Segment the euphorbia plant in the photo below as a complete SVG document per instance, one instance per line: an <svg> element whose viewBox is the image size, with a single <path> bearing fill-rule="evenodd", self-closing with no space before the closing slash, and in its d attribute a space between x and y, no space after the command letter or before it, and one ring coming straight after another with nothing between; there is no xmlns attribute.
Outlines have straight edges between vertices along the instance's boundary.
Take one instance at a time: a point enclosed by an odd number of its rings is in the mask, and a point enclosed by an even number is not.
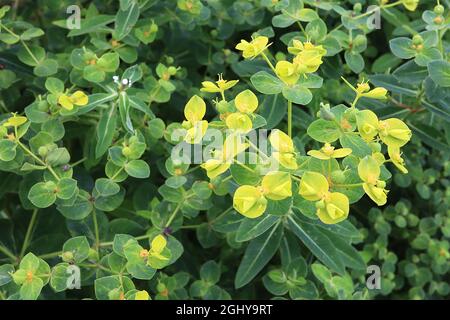
<svg viewBox="0 0 450 320"><path fill-rule="evenodd" d="M83 10L81 29L68 31L58 18L56 4L44 5L55 26L41 25L46 31L16 19L18 9L0 8L0 53L6 52L0 59L0 106L4 111L0 119L0 176L13 185L9 190L0 189L3 198L0 218L0 298L23 299L47 298L52 295L85 298L85 291L69 291L70 272L75 265L80 271L81 287L92 287L96 299L133 300L193 298L213 299L267 297L251 290L261 280L270 294L293 298L368 298L368 292L353 293L353 286L371 259L377 259L366 246L359 245L367 233L380 228L369 224L359 232L365 211L397 201L397 194L389 185L393 173L397 180L407 179L414 157L407 153L411 141L420 138L433 146L433 138L414 121L423 117L433 126L415 99L434 115L448 116L445 107L446 97L448 57L448 10L441 3L417 16L419 1L377 1L377 8L362 13L363 4L306 1L245 1L226 2L129 0L118 3L91 4ZM378 62L368 21L377 10L394 26L393 14L421 19L423 23L403 23L389 39L390 53ZM53 42L45 49L42 40L48 29L69 36L63 46ZM410 60L391 73L402 61ZM378 70L380 74L371 75L369 70ZM410 75L412 84L404 87Z"/></svg>

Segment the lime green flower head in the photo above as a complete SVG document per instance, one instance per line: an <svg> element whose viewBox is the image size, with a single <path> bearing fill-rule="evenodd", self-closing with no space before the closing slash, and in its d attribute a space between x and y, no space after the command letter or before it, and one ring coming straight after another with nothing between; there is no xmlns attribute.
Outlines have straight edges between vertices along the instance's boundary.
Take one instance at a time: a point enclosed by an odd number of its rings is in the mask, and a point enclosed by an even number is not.
<svg viewBox="0 0 450 320"><path fill-rule="evenodd" d="M322 45L315 46L309 42L305 42L304 44L297 40L294 40L294 47L298 48L298 52L296 56L293 61L294 65L296 66L297 72L301 74L310 73L316 72L322 63L323 63L322 58L326 53L326 49L324 49Z"/></svg>
<svg viewBox="0 0 450 320"><path fill-rule="evenodd" d="M356 93L361 97L364 97L381 100L386 99L386 98L388 91L383 87L377 87L371 90L369 85L367 82L357 83Z"/></svg>
<svg viewBox="0 0 450 320"><path fill-rule="evenodd" d="M282 200L288 197L292 196L292 185L290 173L278 171L268 173L263 179L262 184L263 195L269 199L279 201L277 200Z"/></svg>
<svg viewBox="0 0 450 320"><path fill-rule="evenodd" d="M152 240L151 245L150 251L149 255L152 256L152 255L162 260L166 260L169 259L165 257L161 255L161 254L166 247L167 245L167 241L163 235L158 235Z"/></svg>
<svg viewBox="0 0 450 320"><path fill-rule="evenodd" d="M28 119L24 116L18 116L17 113L12 113L12 115L11 117L7 119L7 121L2 124L2 126L7 127L14 127L16 128L22 125L28 121Z"/></svg>
<svg viewBox="0 0 450 320"><path fill-rule="evenodd" d="M311 171L308 171L303 174L300 184L299 191L300 195L307 200L312 201L318 201L323 199L329 190L329 185L328 181L325 176L319 173Z"/></svg>
<svg viewBox="0 0 450 320"><path fill-rule="evenodd" d="M248 115L243 113L236 112L236 113L229 114L226 118L225 122L228 128L237 132L245 134L251 131L253 127L253 125L252 121Z"/></svg>
<svg viewBox="0 0 450 320"><path fill-rule="evenodd" d="M258 101L257 97L252 91L247 89L239 93L235 98L234 102L236 107L241 113L245 113L250 114L254 112L258 107Z"/></svg>
<svg viewBox="0 0 450 320"><path fill-rule="evenodd" d="M336 192L329 192L329 183L325 176L316 172L309 171L304 173L300 183L299 194L308 201L316 201L317 215L322 222L328 224L334 224L344 220L348 217L349 209L349 200L344 194Z"/></svg>
<svg viewBox="0 0 450 320"><path fill-rule="evenodd" d="M247 59L252 59L256 57L260 54L267 48L268 44L268 38L264 36L260 36L249 42L245 41L247 40L243 40L238 44L234 47L238 50L242 51L243 57Z"/></svg>
<svg viewBox="0 0 450 320"><path fill-rule="evenodd" d="M187 128L187 133L184 140L187 142L192 144L200 142L200 141L206 133L208 127L208 123L206 120L202 120L206 112L206 105L202 98L196 95L194 95L187 103L185 107L184 112L187 121L183 122L183 127Z"/></svg>
<svg viewBox="0 0 450 320"><path fill-rule="evenodd" d="M381 172L380 167L380 163L375 159L371 156L366 156L365 158L361 159L358 165L358 173L360 177L363 181L363 188L367 195L376 203L380 206L386 204L387 200L387 190L384 189L385 185L385 182L380 180L379 179Z"/></svg>
<svg viewBox="0 0 450 320"><path fill-rule="evenodd" d="M215 158L209 159L200 166L207 171L207 176L212 179L218 176L227 171L230 167L236 155L244 151L248 148L248 144L242 143L240 136L236 135L229 135L225 140L224 144L221 150L215 150Z"/></svg>
<svg viewBox="0 0 450 320"><path fill-rule="evenodd" d="M378 118L375 113L369 110L363 110L356 113L356 116L358 131L363 139L369 142L373 140L378 133L378 126L379 122Z"/></svg>
<svg viewBox="0 0 450 320"><path fill-rule="evenodd" d="M282 153L292 153L295 151L292 139L286 134L280 130L276 129L271 132L271 133L269 137L269 140L273 148L278 151Z"/></svg>
<svg viewBox="0 0 450 320"><path fill-rule="evenodd" d="M289 85L291 85L296 84L300 76L300 75L297 71L296 65L290 62L286 61L280 61L276 64L275 68L277 76L284 82Z"/></svg>
<svg viewBox="0 0 450 320"><path fill-rule="evenodd" d="M405 174L409 172L408 171L406 167L404 165L404 160L401 156L400 148L395 146L388 146L388 153L391 161L401 172Z"/></svg>
<svg viewBox="0 0 450 320"><path fill-rule="evenodd" d="M278 172L269 172L263 179L261 185L257 187L245 185L238 188L234 194L233 201L234 208L240 213L249 218L256 218L262 215L265 211L267 207L267 199L278 201L286 198L292 196L292 185L290 173L276 171Z"/></svg>
<svg viewBox="0 0 450 320"><path fill-rule="evenodd" d="M134 296L134 300L151 300L150 296L146 290L141 290L143 291L137 291Z"/></svg>
<svg viewBox="0 0 450 320"><path fill-rule="evenodd" d="M407 10L411 11L415 11L418 6L419 2L419 0L403 0L401 1L403 5Z"/></svg>
<svg viewBox="0 0 450 320"><path fill-rule="evenodd" d="M207 174L208 178L213 179L225 172L229 169L230 165L230 163L226 163L221 159L208 159L205 163L201 164L201 167L207 171Z"/></svg>
<svg viewBox="0 0 450 320"><path fill-rule="evenodd" d="M88 101L88 97L84 92L80 91L77 91L71 95L61 94L58 99L58 103L65 109L70 111L71 110L76 106L82 106L87 105Z"/></svg>
<svg viewBox="0 0 450 320"><path fill-rule="evenodd" d="M332 158L342 158L347 156L352 153L352 149L348 148L344 148L336 149L328 143L324 143L326 144L319 150L309 150L307 154L315 158L322 160L328 160Z"/></svg>
<svg viewBox="0 0 450 320"><path fill-rule="evenodd" d="M341 193L337 192L328 193L323 200L316 203L317 211L317 215L322 222L326 224L335 224L340 222L344 220L348 217L349 211L349 200L347 196Z"/></svg>
<svg viewBox="0 0 450 320"><path fill-rule="evenodd" d="M265 211L267 207L267 200L260 189L253 186L245 185L239 187L235 192L233 199L233 205L236 210L241 214L249 218L256 218L262 215Z"/></svg>
<svg viewBox="0 0 450 320"><path fill-rule="evenodd" d="M291 170L297 170L298 166L296 159L295 151L293 143L291 138L287 134L277 129L273 130L269 137L269 140L274 150L272 153L273 158L276 160L284 167Z"/></svg>
<svg viewBox="0 0 450 320"><path fill-rule="evenodd" d="M411 138L412 134L411 131L405 123L399 119L393 118L385 120L379 122L379 134L380 138L386 145L394 147L401 147L407 143Z"/></svg>
<svg viewBox="0 0 450 320"><path fill-rule="evenodd" d="M231 88L236 85L239 81L240 80L232 80L228 81L223 79L222 74L218 74L218 81L215 82L207 81L202 82L202 88L199 90L203 92L214 93L218 93L223 92Z"/></svg>

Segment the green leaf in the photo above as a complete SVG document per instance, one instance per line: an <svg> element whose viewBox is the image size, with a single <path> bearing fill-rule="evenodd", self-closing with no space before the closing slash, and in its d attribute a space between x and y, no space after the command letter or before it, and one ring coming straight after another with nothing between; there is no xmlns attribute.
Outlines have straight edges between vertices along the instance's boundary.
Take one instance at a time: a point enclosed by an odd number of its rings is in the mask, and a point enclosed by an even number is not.
<svg viewBox="0 0 450 320"><path fill-rule="evenodd" d="M140 12L138 3L134 0L129 7L125 10L121 9L117 12L115 23L114 38L119 41L127 35L128 35L136 23L139 17Z"/></svg>
<svg viewBox="0 0 450 320"><path fill-rule="evenodd" d="M97 136L97 141L95 151L95 157L100 158L108 149L112 143L114 135L116 128L117 120L116 109L114 106L110 106L109 109L103 111L99 122L96 130Z"/></svg>
<svg viewBox="0 0 450 320"><path fill-rule="evenodd" d="M72 199L58 202L57 207L58 211L60 211L62 215L69 219L74 220L81 220L85 218L92 212L93 206L91 201L89 201L90 195L86 192L80 189L79 195L76 195L73 202Z"/></svg>
<svg viewBox="0 0 450 320"><path fill-rule="evenodd" d="M78 189L77 185L77 181L71 178L63 178L58 182L57 187L57 191L56 196L60 199L67 200L73 197L77 191Z"/></svg>
<svg viewBox="0 0 450 320"><path fill-rule="evenodd" d="M284 118L286 114L287 110L287 101L279 93L274 95L268 95L264 96L264 100L263 101L259 108L259 114L266 119L266 124L265 129L272 129L276 127Z"/></svg>
<svg viewBox="0 0 450 320"><path fill-rule="evenodd" d="M357 52L347 50L344 55L345 61L350 68L354 73L359 73L363 70L365 65L364 60L361 54Z"/></svg>
<svg viewBox="0 0 450 320"><path fill-rule="evenodd" d="M436 48L426 48L417 53L417 54L414 61L420 66L427 66L430 62L442 59L442 55L440 51Z"/></svg>
<svg viewBox="0 0 450 320"><path fill-rule="evenodd" d="M67 36L72 37L86 34L94 32L104 31L107 32L111 30L105 26L115 21L116 17L112 15L95 15L88 18L84 19L80 21L80 29L74 29L69 32Z"/></svg>
<svg viewBox="0 0 450 320"><path fill-rule="evenodd" d="M42 29L33 27L27 30L23 33L21 35L21 40L26 41L30 40L34 38L39 37L45 34L43 30Z"/></svg>
<svg viewBox="0 0 450 320"><path fill-rule="evenodd" d="M251 241L247 247L246 251L237 271L235 281L235 288L238 289L246 285L259 273L275 254L279 247L283 233L283 227L281 223L277 223L277 224L255 239Z"/></svg>
<svg viewBox="0 0 450 320"><path fill-rule="evenodd" d="M143 179L144 178L148 178L150 175L150 168L146 162L142 160L132 160L125 165L125 170L130 176Z"/></svg>
<svg viewBox="0 0 450 320"><path fill-rule="evenodd" d="M90 246L88 241L86 237L84 236L80 236L69 239L65 242L63 246L63 253L67 252L71 252L73 255L73 261L76 263L80 263L87 259L89 255Z"/></svg>
<svg viewBox="0 0 450 320"><path fill-rule="evenodd" d="M25 281L23 285L21 286L20 291L20 296L22 300L36 300L39 296L44 285L43 280L37 277L32 277L34 278L30 281Z"/></svg>
<svg viewBox="0 0 450 320"><path fill-rule="evenodd" d="M105 197L110 196L117 194L120 190L120 186L118 184L111 180L106 178L100 178L96 180L95 184L95 188L100 195Z"/></svg>
<svg viewBox="0 0 450 320"><path fill-rule="evenodd" d="M128 132L133 133L134 131L133 125L130 116L130 105L128 97L128 95L124 91L120 93L119 98L119 112L122 123L122 125Z"/></svg>
<svg viewBox="0 0 450 320"><path fill-rule="evenodd" d="M250 79L255 89L264 94L277 94L282 92L284 86L283 82L276 77L271 75L264 71L260 71L253 75L252 75Z"/></svg>
<svg viewBox="0 0 450 320"><path fill-rule="evenodd" d="M389 41L389 43L392 53L396 56L403 59L410 59L414 57L417 51L412 48L412 40L409 39L405 37L399 37L401 38L396 38Z"/></svg>
<svg viewBox="0 0 450 320"><path fill-rule="evenodd" d="M120 62L118 53L112 52L111 53L107 53L103 55L100 59L98 59L96 66L99 70L106 72L114 72L118 69Z"/></svg>
<svg viewBox="0 0 450 320"><path fill-rule="evenodd" d="M51 151L47 154L46 159L47 163L51 165L52 166L58 166L66 164L68 164L70 160L70 155L66 148L56 148Z"/></svg>
<svg viewBox="0 0 450 320"><path fill-rule="evenodd" d="M325 143L330 143L336 141L341 135L340 127L337 123L333 121L329 121L322 119L318 119L311 123L307 130L307 134L317 141Z"/></svg>
<svg viewBox="0 0 450 320"><path fill-rule="evenodd" d="M3 161L9 161L13 160L16 156L16 152L17 144L14 142L9 140L3 139L4 140L0 140L0 160Z"/></svg>
<svg viewBox="0 0 450 320"><path fill-rule="evenodd" d="M268 214L262 216L254 219L244 219L240 225L236 235L236 241L241 242L248 241L257 237L268 230L271 227L280 220L279 216Z"/></svg>
<svg viewBox="0 0 450 320"><path fill-rule="evenodd" d="M344 264L346 266L352 269L362 270L366 270L366 265L364 261L358 251L352 246L347 243L340 237L334 234L327 231L323 230L322 231L331 241L334 245L338 253L340 258Z"/></svg>
<svg viewBox="0 0 450 320"><path fill-rule="evenodd" d="M113 251L117 254L123 257L125 257L124 251L124 247L130 240L133 241L134 239L135 238L131 236L126 234L117 234L114 236L113 245Z"/></svg>
<svg viewBox="0 0 450 320"><path fill-rule="evenodd" d="M5 264L0 266L0 287L7 284L12 281L12 278L11 274L15 273L14 272L14 266L10 264Z"/></svg>
<svg viewBox="0 0 450 320"><path fill-rule="evenodd" d="M34 185L30 190L28 195L28 199L32 202L32 204L39 208L46 208L52 205L56 200L56 192L57 187L55 183L51 181L46 182L40 182Z"/></svg>
<svg viewBox="0 0 450 320"><path fill-rule="evenodd" d="M433 61L428 64L428 70L431 77L434 82L438 85L442 87L450 87L450 62L442 60L443 61Z"/></svg>
<svg viewBox="0 0 450 320"><path fill-rule="evenodd" d="M124 276L119 276L115 275L113 276L109 276L96 279L94 283L95 295L98 300L104 300L119 299L120 295L120 292L126 292L130 290L135 288L133 283L128 277ZM117 296L115 295L117 292Z"/></svg>
<svg viewBox="0 0 450 320"><path fill-rule="evenodd" d="M44 59L46 60L40 62L39 64L34 67L34 74L39 77L46 77L54 74L57 73L58 69L58 63L56 60L52 59Z"/></svg>
<svg viewBox="0 0 450 320"><path fill-rule="evenodd" d="M52 136L53 140L54 141L58 141L62 139L64 137L65 133L65 129L63 124L62 123L59 119L50 119L42 124L42 130L46 132Z"/></svg>
<svg viewBox="0 0 450 320"><path fill-rule="evenodd" d="M352 154L360 158L362 158L373 153L371 149L363 139L358 135L356 135L352 133L346 133L341 136L339 140L342 146L343 147L352 149Z"/></svg>
<svg viewBox="0 0 450 320"><path fill-rule="evenodd" d="M311 91L305 87L298 85L296 85L292 87L288 86L285 86L282 91L283 96L288 100L293 102L293 103L302 105L306 105L310 102L311 102L313 96L312 95Z"/></svg>
<svg viewBox="0 0 450 320"><path fill-rule="evenodd" d="M70 272L68 272L68 268L69 264L67 263L60 263L55 266L52 269L50 281L50 285L55 292L61 292L66 290L70 274Z"/></svg>
<svg viewBox="0 0 450 320"><path fill-rule="evenodd" d="M424 100L422 102L422 106L423 106L428 110L436 115L436 116L445 121L450 122L450 106L446 105L445 104L439 107L428 102Z"/></svg>
<svg viewBox="0 0 450 320"><path fill-rule="evenodd" d="M221 273L221 269L219 264L212 260L205 263L204 263L200 269L200 278L210 284L216 284L220 279Z"/></svg>
<svg viewBox="0 0 450 320"><path fill-rule="evenodd" d="M52 77L50 77L46 79L45 83L45 87L50 93L54 94L58 94L63 92L64 90L64 83L60 79Z"/></svg>
<svg viewBox="0 0 450 320"><path fill-rule="evenodd" d="M333 244L330 240L314 227L310 225L301 222L297 220L292 217L288 217L288 224L290 228L294 233L304 244L317 258L331 269L337 273L344 274L345 270L343 265L335 248Z"/></svg>

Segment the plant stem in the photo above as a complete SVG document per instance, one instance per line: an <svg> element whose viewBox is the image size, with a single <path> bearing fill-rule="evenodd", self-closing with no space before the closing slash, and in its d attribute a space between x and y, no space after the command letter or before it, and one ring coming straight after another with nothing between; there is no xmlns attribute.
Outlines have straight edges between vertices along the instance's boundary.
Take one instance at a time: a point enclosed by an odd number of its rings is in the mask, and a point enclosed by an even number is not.
<svg viewBox="0 0 450 320"><path fill-rule="evenodd" d="M48 259L60 256L62 253L62 251L56 251L58 252L53 252L37 256L40 258L43 259Z"/></svg>
<svg viewBox="0 0 450 320"><path fill-rule="evenodd" d="M263 51L261 54L264 59L275 74L275 75L277 74L276 71L275 67L273 65L267 56Z"/></svg>
<svg viewBox="0 0 450 320"><path fill-rule="evenodd" d="M19 257L20 260L24 255L27 248L28 248L31 237L36 220L38 211L38 209L34 209L28 226L24 240L21 251Z"/></svg>
<svg viewBox="0 0 450 320"><path fill-rule="evenodd" d="M292 101L288 100L287 110L288 116L288 135L291 139L292 137Z"/></svg>
<svg viewBox="0 0 450 320"><path fill-rule="evenodd" d="M222 217L233 209L232 205L231 207L230 207L223 212L217 216L212 220L209 223L211 224Z"/></svg>
<svg viewBox="0 0 450 320"><path fill-rule="evenodd" d="M343 188L347 188L360 187L364 184L362 183L357 183L353 184L335 184L334 187Z"/></svg>
<svg viewBox="0 0 450 320"><path fill-rule="evenodd" d="M58 181L60 181L60 178L53 169L53 168L38 157L29 149L17 139L16 138L16 143L27 153L36 161L41 165L46 167L49 171L55 178Z"/></svg>
<svg viewBox="0 0 450 320"><path fill-rule="evenodd" d="M95 243L95 248L97 252L98 252L100 244L99 231L97 217L95 208L94 207L93 213L93 217L94 229L96 242Z"/></svg>
<svg viewBox="0 0 450 320"><path fill-rule="evenodd" d="M17 261L17 258L10 250L3 246L0 246L0 252L1 252L14 261Z"/></svg>
<svg viewBox="0 0 450 320"><path fill-rule="evenodd" d="M179 203L170 217L165 226L166 228L170 226L171 222L172 223L181 207L181 203Z"/></svg>

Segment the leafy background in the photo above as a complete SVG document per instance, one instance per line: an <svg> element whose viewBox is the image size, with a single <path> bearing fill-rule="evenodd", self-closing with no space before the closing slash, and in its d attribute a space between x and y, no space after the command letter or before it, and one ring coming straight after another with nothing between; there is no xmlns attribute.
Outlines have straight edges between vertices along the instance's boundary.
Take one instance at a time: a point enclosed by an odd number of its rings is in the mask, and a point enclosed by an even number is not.
<svg viewBox="0 0 450 320"><path fill-rule="evenodd" d="M429 59L424 62L396 47L392 40L435 28L428 18L436 4L432 1L421 1L417 10L410 12L400 6L382 11L381 30L369 30L348 18L370 5L369 1L303 1L306 6L318 12L323 24L282 16L281 8L289 1L151 1L76 1L82 9L82 29L69 31L65 27L66 9L73 1L40 0L31 2L9 1L12 8L0 22L20 35L20 41L0 30L0 103L4 119L11 112L25 113L30 118L38 118L36 99L47 93L46 80L50 76L62 79L66 87L77 86L90 95L93 113L64 115L63 127L55 123L46 124L46 129L59 137L58 146L67 148L72 164L82 159L73 169L78 186L91 191L96 179L103 177L109 144L125 134L126 129L107 121L109 115L101 107L113 99L102 81L140 64L142 75L131 96L139 97L151 109L143 115L137 106L130 114L132 123L139 127L147 147L143 157L150 165L150 179L129 179L122 183L122 194L116 205L110 198L97 210L95 223L91 213L78 218L79 210L58 211L55 206L39 211L33 224L32 238L26 239L34 207L26 195L37 179L36 172L24 174L1 163L0 182L0 298L19 298L19 289L8 274L19 264L17 258L30 251L54 266L61 261L58 256L67 240L76 237L74 246L84 260L95 261L83 269L82 290L58 291L58 280L43 288L40 299L116 298L114 290L120 287L145 289L156 299L201 298L206 299L285 298L362 299L376 298L407 299L444 299L449 297L450 175L450 96L449 83L448 0L441 1L445 8L443 30L439 32L443 54L437 66ZM352 100L351 91L339 80L342 75L352 82L368 78L375 86L384 86L392 93L388 103L363 100L359 103L376 112L380 118L400 117L413 129L413 140L403 151L410 174L393 176L388 206L376 208L366 199L351 207L350 222L338 230L327 231L329 238L305 247L307 235L319 228L300 215L298 219L241 222L242 217L230 214L230 198L209 194L202 185L183 191L196 194L198 201L179 202L186 197L166 185L179 183L166 160L170 149L170 124L183 121L183 106L192 94L198 94L201 80L213 80L222 72L225 79L241 79L238 88L252 87L249 76L267 68L262 60L242 61L233 47L241 40L256 34L270 36L274 58L283 58L288 41L301 33L299 23L315 41L322 41L332 54L325 58L319 74L325 79L323 87L314 91L313 99L307 106L294 108L295 143L300 150L314 145L306 130L324 101L334 105ZM107 248L102 248L99 263L88 249L96 239L94 222L98 227L100 240L110 246L115 234L127 234L137 237L163 229L171 213L181 208L184 214L177 216L167 233L173 233L168 244L180 258L149 280L135 280L123 284L107 270L121 267L120 256L115 262ZM336 245L344 238L354 244L366 263L380 265L382 277L381 290L366 290L364 266L338 274L331 241ZM276 96L265 96L259 113L267 119L266 128L284 128L285 102ZM121 61L106 61L101 71L87 72L78 66L76 58L82 47L98 54L117 53ZM181 176L190 181L207 181L202 173L183 168ZM354 254L339 252L355 266ZM357 36L351 46L345 39L352 32ZM30 58L23 43L33 52L37 60ZM315 258L325 248L322 264ZM150 32L144 36L136 30L142 27ZM39 133L43 120L31 129ZM207 118L215 115L210 107ZM283 224L289 226L289 232L284 231Z"/></svg>

